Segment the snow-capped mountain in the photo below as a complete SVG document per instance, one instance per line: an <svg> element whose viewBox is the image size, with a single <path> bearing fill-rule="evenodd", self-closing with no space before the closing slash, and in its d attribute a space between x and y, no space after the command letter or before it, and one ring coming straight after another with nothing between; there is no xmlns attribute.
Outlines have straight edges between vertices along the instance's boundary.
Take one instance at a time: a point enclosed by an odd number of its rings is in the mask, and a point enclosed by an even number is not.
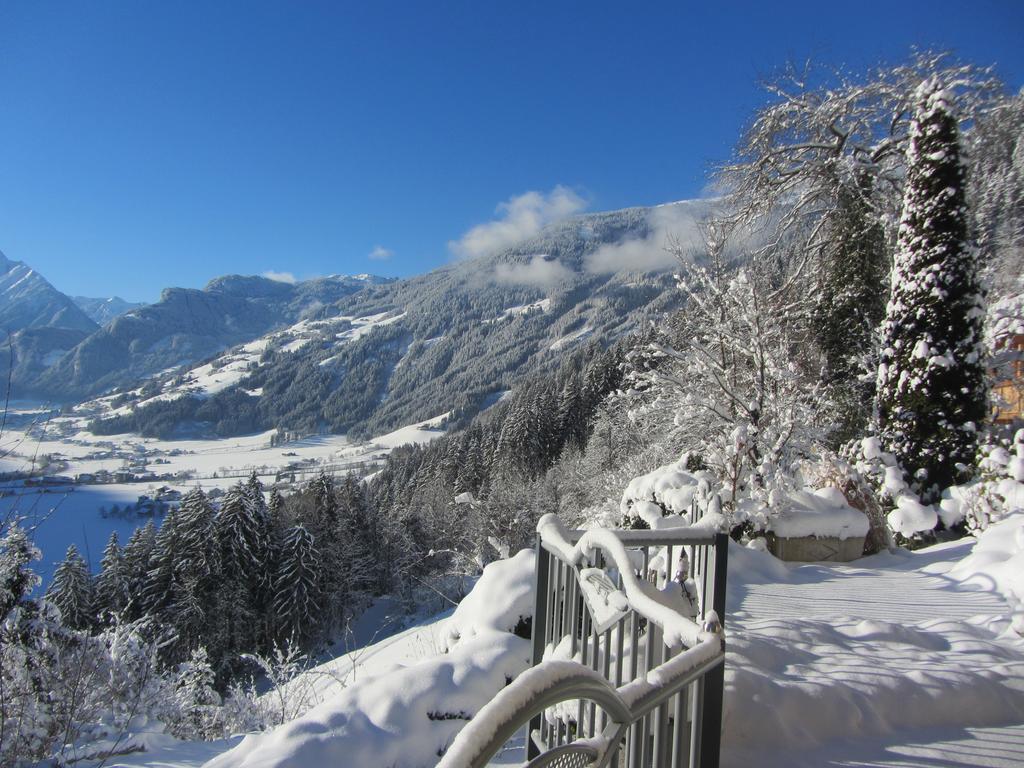
<svg viewBox="0 0 1024 768"><path fill-rule="evenodd" d="M6 374L13 355L12 378L20 392L22 383L31 382L63 355L97 329L98 325L68 297L52 286L40 273L22 262L9 260L0 252L0 330L4 337L0 346L0 369Z"/></svg>
<svg viewBox="0 0 1024 768"><path fill-rule="evenodd" d="M9 260L0 252L0 328L13 334L24 329L45 327L71 329L86 332L97 330L97 324L68 297L56 289L38 272L22 262Z"/></svg>
<svg viewBox="0 0 1024 768"><path fill-rule="evenodd" d="M143 306L143 303L129 302L117 296L106 298L93 298L81 296L73 296L73 301L95 322L99 325L105 325L116 317Z"/></svg>

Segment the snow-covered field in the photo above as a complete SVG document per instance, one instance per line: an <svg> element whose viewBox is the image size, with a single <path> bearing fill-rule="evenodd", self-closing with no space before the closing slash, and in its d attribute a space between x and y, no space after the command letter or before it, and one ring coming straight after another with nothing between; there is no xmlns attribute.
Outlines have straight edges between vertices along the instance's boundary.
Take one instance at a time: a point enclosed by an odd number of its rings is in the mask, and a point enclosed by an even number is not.
<svg viewBox="0 0 1024 768"><path fill-rule="evenodd" d="M122 470L132 463L161 478L147 481L40 487L26 487L20 483L0 482L0 519L12 514L23 517L43 555L36 569L46 582L72 542L97 568L100 554L112 531L117 531L122 542L149 518L103 516L100 511L135 503L142 494L152 498L159 487L166 487L183 492L198 486L206 490L225 489L255 470L268 488L280 478L294 479L294 485L300 485L322 469L333 475L353 471L364 476L374 471L393 448L401 445L428 442L443 434L446 413L435 418L356 444L343 435L316 436L272 446L272 432L214 440L161 440L133 435L95 436L85 430L83 417L59 417L31 432L7 429L0 440L0 472L24 472L40 467L43 455L59 459L59 472L46 472L68 477Z"/></svg>

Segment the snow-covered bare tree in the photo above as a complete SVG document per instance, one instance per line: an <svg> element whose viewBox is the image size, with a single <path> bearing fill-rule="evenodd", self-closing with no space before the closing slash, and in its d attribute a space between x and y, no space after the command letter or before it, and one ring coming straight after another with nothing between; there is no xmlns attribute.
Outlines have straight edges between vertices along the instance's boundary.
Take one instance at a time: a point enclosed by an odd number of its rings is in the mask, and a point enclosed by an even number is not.
<svg viewBox="0 0 1024 768"><path fill-rule="evenodd" d="M976 252L968 241L964 170L961 162L954 92L933 77L919 87L907 154L906 190L882 339L877 387L879 428L884 448L895 455L912 487L926 503L937 501L941 490L964 478L975 460L978 430L986 417L987 401L982 334L983 309Z"/></svg>
<svg viewBox="0 0 1024 768"><path fill-rule="evenodd" d="M768 490L796 458L809 452L822 434L822 413L825 403L818 377L817 358L808 352L810 305L789 275L780 272L766 260L755 260L739 270L726 266L724 232L712 226L707 232L708 260L707 266L685 261L691 254L677 253L685 264L678 281L688 300L676 338L651 344L652 360L648 360L632 378L642 404L633 411L634 419L646 422L646 428L664 435L677 451L697 454L721 479L724 500L736 523L745 522L742 499Z"/></svg>

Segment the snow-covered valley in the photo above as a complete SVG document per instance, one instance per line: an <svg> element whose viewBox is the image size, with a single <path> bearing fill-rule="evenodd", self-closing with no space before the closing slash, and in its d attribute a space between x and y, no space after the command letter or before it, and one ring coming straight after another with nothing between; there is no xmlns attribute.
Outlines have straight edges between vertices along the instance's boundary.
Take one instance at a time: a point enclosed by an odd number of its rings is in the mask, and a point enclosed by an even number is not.
<svg viewBox="0 0 1024 768"><path fill-rule="evenodd" d="M27 486L22 478L0 481L0 518L19 517L33 530L35 543L43 552L37 571L46 582L72 543L98 568L98 557L112 531L125 541L135 528L166 512L166 507L145 507L145 499L159 501L162 495L175 500L194 487L216 494L256 473L268 489L274 485L286 491L312 479L321 472L341 476L351 472L364 479L378 469L391 451L398 446L427 443L445 433L446 414L364 441L352 441L343 435L314 436L277 444L274 431L239 437L208 440L162 440L130 434L97 437L84 429L96 404L92 403L67 416L35 419L28 428L7 428L0 439L0 473L36 476L37 481ZM28 406L10 409L12 417L30 417L38 410Z"/></svg>

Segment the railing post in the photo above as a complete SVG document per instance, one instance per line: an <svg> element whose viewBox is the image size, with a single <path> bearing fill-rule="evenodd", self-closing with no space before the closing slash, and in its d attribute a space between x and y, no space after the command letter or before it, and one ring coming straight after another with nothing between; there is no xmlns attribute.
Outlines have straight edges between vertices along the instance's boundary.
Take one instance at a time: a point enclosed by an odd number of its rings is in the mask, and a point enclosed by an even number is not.
<svg viewBox="0 0 1024 768"><path fill-rule="evenodd" d="M705 675L703 681L703 706L700 743L700 768L718 768L720 756L724 690L724 662ZM724 630L726 612L726 592L729 538L728 534L720 533L715 536L711 608L716 612Z"/></svg>
<svg viewBox="0 0 1024 768"><path fill-rule="evenodd" d="M541 534L536 536L536 564L533 618L531 622L532 636L532 666L536 666L542 662L545 648L549 571L549 553L542 545ZM530 736L534 730L540 730L543 713L530 720L526 735L526 760L539 756L540 752Z"/></svg>

